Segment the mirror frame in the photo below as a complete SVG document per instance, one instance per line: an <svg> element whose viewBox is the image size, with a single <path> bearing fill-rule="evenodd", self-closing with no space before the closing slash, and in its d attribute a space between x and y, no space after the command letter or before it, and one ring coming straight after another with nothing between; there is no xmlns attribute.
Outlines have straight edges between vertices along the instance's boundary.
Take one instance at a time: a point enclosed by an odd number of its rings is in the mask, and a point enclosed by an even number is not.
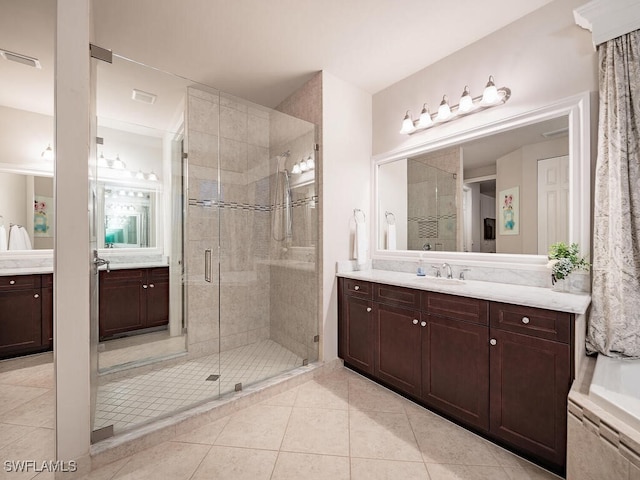
<svg viewBox="0 0 640 480"><path fill-rule="evenodd" d="M439 137L432 137L420 143L374 156L372 164L372 176L375 186L372 190L372 210L374 219L371 225L370 238L374 240L371 259L416 261L420 258L436 262L449 261L461 264L480 266L499 263L503 267L535 269L546 266L548 259L545 255L492 253L403 250L392 251L381 249L378 243L378 232L381 227L378 194L379 179L378 172L381 165L450 147L498 133L563 116L568 116L570 167L569 165L570 186L569 241L580 244L581 255L590 256L591 166L591 136L590 92L585 92L536 109L455 133Z"/></svg>

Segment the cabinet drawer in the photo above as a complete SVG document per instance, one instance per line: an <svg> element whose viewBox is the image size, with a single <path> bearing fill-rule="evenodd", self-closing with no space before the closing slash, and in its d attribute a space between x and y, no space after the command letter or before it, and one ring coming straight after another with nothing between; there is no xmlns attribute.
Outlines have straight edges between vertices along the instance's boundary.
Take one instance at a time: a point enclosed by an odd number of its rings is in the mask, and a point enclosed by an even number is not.
<svg viewBox="0 0 640 480"><path fill-rule="evenodd" d="M35 288L39 288L41 284L40 275L16 275L14 276L0 276L0 291L7 291L29 289Z"/></svg>
<svg viewBox="0 0 640 480"><path fill-rule="evenodd" d="M491 302L490 311L490 317L491 327L546 339L553 340L564 343L569 343L571 336L571 319L572 315L568 313L536 308Z"/></svg>
<svg viewBox="0 0 640 480"><path fill-rule="evenodd" d="M146 269L120 269L118 270L112 270L108 272L105 270L100 270L99 274L99 278L100 282L108 283L113 282L128 282L135 281L139 280L141 282L146 281Z"/></svg>
<svg viewBox="0 0 640 480"><path fill-rule="evenodd" d="M344 293L347 295L354 296L371 299L372 297L372 284L368 282L346 278L345 277L344 284Z"/></svg>
<svg viewBox="0 0 640 480"><path fill-rule="evenodd" d="M418 310L420 309L420 292L421 291L403 287L380 284L373 284L374 296L373 294L374 301L391 305L412 308Z"/></svg>
<svg viewBox="0 0 640 480"><path fill-rule="evenodd" d="M432 292L422 292L422 309L433 315L444 316L467 321L483 325L488 325L488 301Z"/></svg>

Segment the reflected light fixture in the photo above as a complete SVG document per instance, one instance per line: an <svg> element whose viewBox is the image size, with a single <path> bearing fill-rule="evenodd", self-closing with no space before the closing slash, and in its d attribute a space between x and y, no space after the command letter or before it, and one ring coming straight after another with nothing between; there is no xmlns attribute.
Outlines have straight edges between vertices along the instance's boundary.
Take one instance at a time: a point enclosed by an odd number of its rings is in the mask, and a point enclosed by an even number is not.
<svg viewBox="0 0 640 480"><path fill-rule="evenodd" d="M437 124L447 122L463 116L469 115L491 107L503 104L511 97L511 90L507 87L496 88L494 77L491 74L484 90L482 96L472 97L469 86L464 87L462 95L458 104L450 107L447 95L443 96L436 114L431 114L426 102L423 106L420 117L416 123L412 120L409 109L407 110L402 122L400 133L410 135L417 131L424 130L432 127Z"/></svg>
<svg viewBox="0 0 640 480"><path fill-rule="evenodd" d="M113 161L112 168L121 170L126 168L126 164L119 158L119 155L116 155L116 159Z"/></svg>
<svg viewBox="0 0 640 480"><path fill-rule="evenodd" d="M145 179L145 177L144 173L140 170L136 173L135 177L136 179L143 180Z"/></svg>
<svg viewBox="0 0 640 480"><path fill-rule="evenodd" d="M158 177L152 170L148 175L147 179L150 181L158 181Z"/></svg>
<svg viewBox="0 0 640 480"><path fill-rule="evenodd" d="M315 162L313 157L310 153L309 155L306 162L309 170L315 169Z"/></svg>
<svg viewBox="0 0 640 480"><path fill-rule="evenodd" d="M46 161L53 161L54 157L54 154L52 148L50 144L49 143L47 147L41 154L41 158Z"/></svg>

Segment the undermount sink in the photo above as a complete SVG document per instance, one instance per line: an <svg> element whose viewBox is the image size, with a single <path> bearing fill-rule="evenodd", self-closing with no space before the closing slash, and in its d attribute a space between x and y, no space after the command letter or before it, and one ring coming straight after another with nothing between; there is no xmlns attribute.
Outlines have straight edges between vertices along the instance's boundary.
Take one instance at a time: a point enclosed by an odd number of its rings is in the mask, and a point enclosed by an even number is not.
<svg viewBox="0 0 640 480"><path fill-rule="evenodd" d="M466 283L465 280L458 279L452 278L437 277L425 276L418 276L419 279L436 284L447 285L462 285Z"/></svg>

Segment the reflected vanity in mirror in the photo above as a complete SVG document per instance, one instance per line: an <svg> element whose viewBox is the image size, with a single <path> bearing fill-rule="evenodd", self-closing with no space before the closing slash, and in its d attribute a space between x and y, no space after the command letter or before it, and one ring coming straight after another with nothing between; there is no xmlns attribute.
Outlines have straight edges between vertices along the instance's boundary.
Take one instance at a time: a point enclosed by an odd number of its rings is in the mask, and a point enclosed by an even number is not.
<svg viewBox="0 0 640 480"><path fill-rule="evenodd" d="M375 158L376 255L380 257L395 257L415 251L427 256L442 255L489 261L521 261L540 263L545 260L549 245L559 241L579 243L582 249L589 251L589 205L582 200L588 198L589 184L588 95L584 94L532 112L519 115L485 127L480 127L439 140L435 139L414 147Z"/></svg>

